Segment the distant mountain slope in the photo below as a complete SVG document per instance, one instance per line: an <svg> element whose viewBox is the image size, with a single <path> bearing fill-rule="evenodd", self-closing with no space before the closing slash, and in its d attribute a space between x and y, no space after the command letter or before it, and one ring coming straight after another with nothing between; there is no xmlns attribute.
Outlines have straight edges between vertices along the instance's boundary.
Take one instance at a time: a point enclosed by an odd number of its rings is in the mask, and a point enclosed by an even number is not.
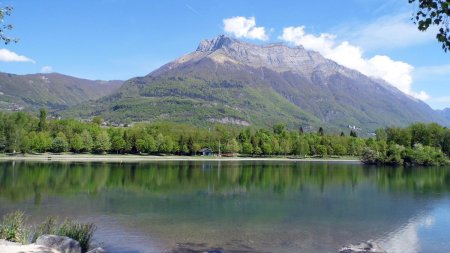
<svg viewBox="0 0 450 253"><path fill-rule="evenodd" d="M279 123L285 123L292 127L311 127L346 128L350 125L368 132L382 126L395 125L401 126L417 121L449 123L425 103L408 96L382 81L376 80L326 59L317 52L308 51L301 47L292 48L279 44L258 46L224 36L220 36L214 39L202 41L197 50L163 66L146 76L134 78L125 82L123 86L111 95L103 98L96 102L71 111L71 115L91 116L101 114L107 119L121 121L125 120L142 121L164 120L202 124L209 122L220 122L246 125L269 126Z"/></svg>
<svg viewBox="0 0 450 253"><path fill-rule="evenodd" d="M450 108L445 108L441 110L436 110L440 115L449 120L450 120Z"/></svg>
<svg viewBox="0 0 450 253"><path fill-rule="evenodd" d="M51 109L60 109L75 105L85 101L96 99L109 94L119 88L123 81L95 81L77 78L56 73L46 74L16 75L13 74L0 73L0 109L7 110L29 109L43 107L47 107Z"/></svg>

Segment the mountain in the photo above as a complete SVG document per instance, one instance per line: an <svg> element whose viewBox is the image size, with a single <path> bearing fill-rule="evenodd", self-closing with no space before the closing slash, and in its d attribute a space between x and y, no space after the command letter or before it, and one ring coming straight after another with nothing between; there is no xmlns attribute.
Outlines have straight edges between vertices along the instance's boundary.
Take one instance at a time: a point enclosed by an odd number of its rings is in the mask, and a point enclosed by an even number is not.
<svg viewBox="0 0 450 253"><path fill-rule="evenodd" d="M358 72L339 65L316 52L306 50L302 47L290 47L280 44L254 45L221 35L211 40L205 40L200 43L196 51L183 56L143 77L132 78L112 94L93 103L89 103L68 112L68 115L88 117L99 114L109 120L153 121L166 120L204 125L210 122L217 122L244 125L269 126L279 123L284 123L293 128L298 126L314 128L321 126L329 128L360 128L366 132L372 131L376 128L391 125L403 126L416 121L450 123L426 104L405 94L384 82L366 76Z"/></svg>
<svg viewBox="0 0 450 253"><path fill-rule="evenodd" d="M445 108L441 110L436 110L437 112L438 113L443 117L449 120L450 120L450 108Z"/></svg>
<svg viewBox="0 0 450 253"><path fill-rule="evenodd" d="M112 93L119 88L123 81L95 81L77 78L56 73L44 74L18 75L4 73L0 73L0 110L30 110L42 107L46 107L50 109L60 109L69 107L89 100L93 100Z"/></svg>

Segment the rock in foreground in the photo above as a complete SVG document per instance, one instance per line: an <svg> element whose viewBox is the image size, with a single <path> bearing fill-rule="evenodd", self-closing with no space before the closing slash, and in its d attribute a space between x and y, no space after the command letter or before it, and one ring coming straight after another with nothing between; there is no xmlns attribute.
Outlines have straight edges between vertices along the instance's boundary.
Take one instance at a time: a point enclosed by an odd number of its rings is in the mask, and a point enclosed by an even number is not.
<svg viewBox="0 0 450 253"><path fill-rule="evenodd" d="M45 246L50 248L55 249L62 253L81 253L81 248L79 242L68 237L63 236L49 235L42 235L36 240L36 244L39 245Z"/></svg>
<svg viewBox="0 0 450 253"><path fill-rule="evenodd" d="M340 249L339 253L388 253L377 244L373 242L361 242L363 243L355 244L356 245L352 244L348 245Z"/></svg>
<svg viewBox="0 0 450 253"><path fill-rule="evenodd" d="M106 252L103 248L99 247L94 249L93 249L87 252L88 253L106 253Z"/></svg>
<svg viewBox="0 0 450 253"><path fill-rule="evenodd" d="M45 246L33 244L25 245L21 245L23 244L8 241L4 240L0 240L0 252L3 253L62 253L56 250Z"/></svg>

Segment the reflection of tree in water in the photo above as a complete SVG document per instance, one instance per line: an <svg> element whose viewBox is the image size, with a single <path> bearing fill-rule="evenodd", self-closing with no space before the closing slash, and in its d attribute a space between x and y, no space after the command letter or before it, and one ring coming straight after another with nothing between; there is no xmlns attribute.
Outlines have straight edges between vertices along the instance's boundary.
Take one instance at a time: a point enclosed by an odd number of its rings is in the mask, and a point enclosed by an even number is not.
<svg viewBox="0 0 450 253"><path fill-rule="evenodd" d="M76 215L94 218L99 227L109 229L107 224L97 217L106 215L114 221L118 221L121 228L164 239L171 244L181 242L208 243L205 247L215 247L245 249L232 240L240 237L256 242L251 246L256 250L273 247L273 252L281 252L279 246L289 252L330 252L345 243L379 238L389 231L395 231L441 199L437 193L446 193L450 188L450 169L440 168L411 168L373 167L350 163L276 162L258 162L254 161L232 162L169 161L165 162L130 163L41 163L21 162L14 165L10 163L0 163L0 201L7 204L0 209L0 213L11 207L29 209L30 215ZM35 205L39 205L42 197L42 206L29 207L29 201L34 199ZM317 237L322 242L317 246Z"/></svg>
<svg viewBox="0 0 450 253"><path fill-rule="evenodd" d="M40 203L41 197L48 194L65 195L70 195L83 192L94 194L103 189L118 189L131 192L159 194L186 194L200 192L209 194L228 195L265 191L281 194L298 191L306 187L319 187L322 191L327 187L342 185L354 187L365 181L375 182L380 189L412 192L416 194L439 193L448 191L450 187L450 170L443 167L429 168L412 168L372 167L362 166L358 164L333 163L287 162L256 162L252 161L236 162L227 162L172 161L168 162L130 163L53 163L20 162L13 164L9 162L0 163L0 197L14 201L18 201L34 197L36 205Z"/></svg>

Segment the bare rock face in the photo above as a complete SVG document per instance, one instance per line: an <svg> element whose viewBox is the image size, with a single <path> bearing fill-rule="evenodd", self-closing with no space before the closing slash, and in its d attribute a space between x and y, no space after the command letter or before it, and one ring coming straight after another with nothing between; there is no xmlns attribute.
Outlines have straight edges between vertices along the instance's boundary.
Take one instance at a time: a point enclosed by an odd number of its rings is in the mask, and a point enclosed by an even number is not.
<svg viewBox="0 0 450 253"><path fill-rule="evenodd" d="M39 245L45 246L50 248L55 249L62 253L81 253L81 248L79 242L68 237L63 236L49 235L42 235L36 240L36 244Z"/></svg>
<svg viewBox="0 0 450 253"><path fill-rule="evenodd" d="M196 52L208 53L210 58L217 59L218 54L228 57L230 61L239 63L254 67L269 67L278 71L310 72L319 65L328 63L330 62L316 52L306 50L302 47L289 47L279 43L264 45L257 45L244 42L224 35L221 35L210 40L203 40L199 45Z"/></svg>
<svg viewBox="0 0 450 253"><path fill-rule="evenodd" d="M377 244L369 241L370 242L364 242L357 244L351 244L346 246L339 250L339 253L388 253Z"/></svg>

